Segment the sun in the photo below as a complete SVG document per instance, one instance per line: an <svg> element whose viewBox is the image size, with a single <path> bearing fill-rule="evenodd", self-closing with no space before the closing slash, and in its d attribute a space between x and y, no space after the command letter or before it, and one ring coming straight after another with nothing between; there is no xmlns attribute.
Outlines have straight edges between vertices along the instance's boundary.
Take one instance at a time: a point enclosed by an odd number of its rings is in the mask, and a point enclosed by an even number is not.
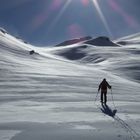
<svg viewBox="0 0 140 140"><path fill-rule="evenodd" d="M98 13L101 20L105 28L109 35L110 36L112 37L112 34L106 19L99 5L99 1L98 3L99 0L80 0L81 1L83 5L88 6L86 5L90 4L90 1L91 1L96 9L97 13ZM67 8L71 4L72 0L67 0L60 11L59 11L57 16L53 22L52 23L50 28L48 29L52 29L56 24L59 20Z"/></svg>
<svg viewBox="0 0 140 140"><path fill-rule="evenodd" d="M73 6L70 4L75 1L71 0L64 0L62 3L62 0L52 0L52 3L51 3L49 8L46 10L42 12L44 13L39 14L39 15L34 21L33 19L33 23L37 24L35 26L35 27L37 26L41 26L47 19L49 17L50 13L52 13L58 9L60 10L57 11L57 15L53 20L49 26L47 31L49 35L49 33L50 31L54 29L54 28L57 24L69 6ZM110 30L109 26L105 17L99 4L99 1L101 2L101 0L83 0L79 0L78 3L81 4L87 8L87 7L92 8L88 5L93 4L93 8L95 8L105 28L109 35L110 36L112 37L112 34ZM83 10L84 12L84 9Z"/></svg>

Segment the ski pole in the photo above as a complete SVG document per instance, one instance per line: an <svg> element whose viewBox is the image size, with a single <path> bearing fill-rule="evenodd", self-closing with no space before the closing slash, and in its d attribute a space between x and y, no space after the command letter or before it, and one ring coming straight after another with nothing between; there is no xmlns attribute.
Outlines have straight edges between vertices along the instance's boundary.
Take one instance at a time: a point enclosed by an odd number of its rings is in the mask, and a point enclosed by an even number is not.
<svg viewBox="0 0 140 140"><path fill-rule="evenodd" d="M114 101L112 90L112 87L111 90L112 100L115 110L116 108Z"/></svg>
<svg viewBox="0 0 140 140"><path fill-rule="evenodd" d="M99 90L96 95L94 103L96 102L98 96Z"/></svg>

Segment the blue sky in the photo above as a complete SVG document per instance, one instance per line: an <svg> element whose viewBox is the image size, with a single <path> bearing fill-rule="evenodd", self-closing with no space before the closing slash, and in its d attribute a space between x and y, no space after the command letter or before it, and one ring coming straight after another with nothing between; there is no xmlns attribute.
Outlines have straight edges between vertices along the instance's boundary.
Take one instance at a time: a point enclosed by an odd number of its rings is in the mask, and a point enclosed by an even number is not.
<svg viewBox="0 0 140 140"><path fill-rule="evenodd" d="M53 45L61 42L68 39L79 37L87 36L91 36L95 37L103 35L108 36L113 39L119 38L120 37L138 32L140 32L140 0L0 0L0 26L4 28L13 35L18 36L28 42L34 45L42 46Z"/></svg>

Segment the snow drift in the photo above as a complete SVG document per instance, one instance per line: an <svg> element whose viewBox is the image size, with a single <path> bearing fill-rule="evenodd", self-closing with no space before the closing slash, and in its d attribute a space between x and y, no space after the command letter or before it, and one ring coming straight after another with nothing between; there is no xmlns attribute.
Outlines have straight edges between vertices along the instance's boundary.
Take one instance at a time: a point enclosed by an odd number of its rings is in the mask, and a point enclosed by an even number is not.
<svg viewBox="0 0 140 140"><path fill-rule="evenodd" d="M116 40L116 44L117 43L121 45L139 45L140 43L140 33L139 33L125 37L121 38L120 40Z"/></svg>

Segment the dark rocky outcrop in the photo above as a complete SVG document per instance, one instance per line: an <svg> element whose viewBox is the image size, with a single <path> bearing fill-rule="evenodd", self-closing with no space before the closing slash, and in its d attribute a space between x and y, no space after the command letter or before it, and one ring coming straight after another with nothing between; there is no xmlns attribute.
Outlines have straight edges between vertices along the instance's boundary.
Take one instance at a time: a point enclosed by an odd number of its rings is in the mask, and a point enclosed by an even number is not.
<svg viewBox="0 0 140 140"><path fill-rule="evenodd" d="M6 34L7 32L5 29L1 28L0 27L0 32L3 32L1 33Z"/></svg>
<svg viewBox="0 0 140 140"><path fill-rule="evenodd" d="M32 55L36 52L33 50L32 50L28 52L30 53L28 54Z"/></svg>

